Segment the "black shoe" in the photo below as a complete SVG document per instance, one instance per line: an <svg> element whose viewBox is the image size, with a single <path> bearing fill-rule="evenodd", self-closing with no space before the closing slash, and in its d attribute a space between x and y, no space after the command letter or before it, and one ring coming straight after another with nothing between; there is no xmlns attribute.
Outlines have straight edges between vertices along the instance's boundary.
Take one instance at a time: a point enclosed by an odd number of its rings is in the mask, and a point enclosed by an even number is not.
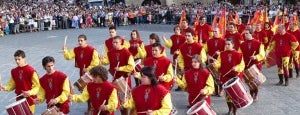
<svg viewBox="0 0 300 115"><path fill-rule="evenodd" d="M289 84L289 80L288 79L290 78L285 77L285 86L288 86Z"/></svg>

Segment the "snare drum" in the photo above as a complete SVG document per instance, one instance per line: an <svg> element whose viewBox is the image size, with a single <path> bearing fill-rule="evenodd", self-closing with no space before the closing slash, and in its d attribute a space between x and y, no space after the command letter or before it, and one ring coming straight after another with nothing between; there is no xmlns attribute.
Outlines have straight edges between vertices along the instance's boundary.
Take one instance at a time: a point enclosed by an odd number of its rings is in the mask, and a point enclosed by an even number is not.
<svg viewBox="0 0 300 115"><path fill-rule="evenodd" d="M128 84L124 78L123 77L119 77L121 78L116 79L113 83L115 86L118 92L118 96L121 102L124 102L125 96L126 93L126 98L130 98L131 96L131 90Z"/></svg>
<svg viewBox="0 0 300 115"><path fill-rule="evenodd" d="M249 92L239 78L240 77L235 77L233 78L232 78L223 84L223 88L228 96L230 97L233 102L234 106L237 108L244 108L248 106L253 102L253 98L251 96Z"/></svg>
<svg viewBox="0 0 300 115"><path fill-rule="evenodd" d="M193 105L187 112L188 115L216 115L216 114L211 108L207 102L206 103L205 99L202 100Z"/></svg>
<svg viewBox="0 0 300 115"><path fill-rule="evenodd" d="M41 115L61 115L59 113L59 109L55 106L52 107L43 112Z"/></svg>
<svg viewBox="0 0 300 115"><path fill-rule="evenodd" d="M6 107L6 108L8 115L33 115L29 107L29 105L27 101L26 102L26 98L24 98L11 104L7 106Z"/></svg>
<svg viewBox="0 0 300 115"><path fill-rule="evenodd" d="M216 82L216 84L220 85L221 83L220 79L220 75L218 71L214 68L213 64L209 64L207 67L207 68L210 72Z"/></svg>
<svg viewBox="0 0 300 115"><path fill-rule="evenodd" d="M260 85L266 81L266 77L261 73L255 64L253 65L244 72L244 78L245 78L244 80L247 85L252 89L257 89L259 85Z"/></svg>
<svg viewBox="0 0 300 115"><path fill-rule="evenodd" d="M78 79L73 85L76 87L77 87L77 88L81 93L85 87L88 83L93 81L93 78L88 74L90 73L86 73Z"/></svg>

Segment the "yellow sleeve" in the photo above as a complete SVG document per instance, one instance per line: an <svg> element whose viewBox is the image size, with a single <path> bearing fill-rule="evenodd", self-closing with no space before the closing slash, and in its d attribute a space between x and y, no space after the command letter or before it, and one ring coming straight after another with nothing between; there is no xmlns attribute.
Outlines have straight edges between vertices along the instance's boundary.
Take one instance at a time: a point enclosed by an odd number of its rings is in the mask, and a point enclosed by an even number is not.
<svg viewBox="0 0 300 115"><path fill-rule="evenodd" d="M132 72L135 65L135 63L132 55L131 54L128 60L128 64L123 66L121 66L119 67L119 71L128 72Z"/></svg>
<svg viewBox="0 0 300 115"><path fill-rule="evenodd" d="M296 49L299 45L298 41L294 42L291 42L291 46L292 50L296 50Z"/></svg>
<svg viewBox="0 0 300 115"><path fill-rule="evenodd" d="M210 74L206 82L206 86L204 87L204 91L205 95L208 95L206 96L213 94L215 86L214 88L214 81L212 75Z"/></svg>
<svg viewBox="0 0 300 115"><path fill-rule="evenodd" d="M134 109L135 107L135 103L132 97L126 101L125 102L123 105L122 103L122 107L130 109Z"/></svg>
<svg viewBox="0 0 300 115"><path fill-rule="evenodd" d="M204 63L205 64L207 60L207 56L204 48L203 47L199 55L201 56L202 63Z"/></svg>
<svg viewBox="0 0 300 115"><path fill-rule="evenodd" d="M127 49L129 49L130 45L130 43L124 39L124 43L123 46Z"/></svg>
<svg viewBox="0 0 300 115"><path fill-rule="evenodd" d="M138 52L135 57L138 58L142 59L143 57L144 56L140 53L147 52L145 50L144 43L142 43L137 49Z"/></svg>
<svg viewBox="0 0 300 115"><path fill-rule="evenodd" d="M66 60L70 60L75 58L75 56L74 49L70 49L72 50L67 51L69 50L64 50L64 57Z"/></svg>
<svg viewBox="0 0 300 115"><path fill-rule="evenodd" d="M104 58L100 60L100 64L103 65L108 65L110 63L109 60L107 53L108 52L104 53Z"/></svg>
<svg viewBox="0 0 300 115"><path fill-rule="evenodd" d="M245 67L245 64L243 58L242 58L241 62L237 65L235 66L236 70L235 71L239 73L243 71Z"/></svg>
<svg viewBox="0 0 300 115"><path fill-rule="evenodd" d="M147 53L145 47L145 46L140 49L142 49L141 53L140 51L138 52L141 59L144 59L146 57Z"/></svg>
<svg viewBox="0 0 300 115"><path fill-rule="evenodd" d="M105 106L107 106L107 110L111 113L115 111L117 109L118 105L118 100L116 88L115 90L114 88L108 100L108 105Z"/></svg>
<svg viewBox="0 0 300 115"><path fill-rule="evenodd" d="M275 47L276 42L274 40L273 43L272 41L270 45L269 43L269 46L266 51L266 54L269 54Z"/></svg>
<svg viewBox="0 0 300 115"><path fill-rule="evenodd" d="M38 76L36 72L34 72L32 78L32 85L31 89L29 93L31 95L36 95L38 93L39 89L41 86L40 85Z"/></svg>
<svg viewBox="0 0 300 115"><path fill-rule="evenodd" d="M160 109L156 110L153 111L154 115L163 115L167 113L170 113L172 109L172 107L171 94L169 93L167 94L166 95L163 99L162 101L162 105Z"/></svg>
<svg viewBox="0 0 300 115"><path fill-rule="evenodd" d="M42 103L44 102L45 98L45 94L46 94L44 89L45 88L41 87L39 89L38 96L37 94L39 102Z"/></svg>
<svg viewBox="0 0 300 115"><path fill-rule="evenodd" d="M83 91L80 95L73 95L72 101L77 102L86 102L89 98L89 94L87 90L87 87L85 87Z"/></svg>
<svg viewBox="0 0 300 115"><path fill-rule="evenodd" d="M98 65L99 65L100 61L99 59L99 55L97 51L95 50L94 49L92 59L90 64L87 68L87 70L89 70L94 67Z"/></svg>
<svg viewBox="0 0 300 115"><path fill-rule="evenodd" d="M177 60L178 58L178 63L179 69L182 69L183 71L184 67L184 61L183 56L180 50L178 56Z"/></svg>
<svg viewBox="0 0 300 115"><path fill-rule="evenodd" d="M167 48L171 48L173 44L171 39L167 40L168 39L163 39L164 43L164 44Z"/></svg>
<svg viewBox="0 0 300 115"><path fill-rule="evenodd" d="M167 72L168 73L164 74L163 79L164 82L170 82L173 78L173 70L172 63L170 63L168 67Z"/></svg>
<svg viewBox="0 0 300 115"><path fill-rule="evenodd" d="M265 45L261 44L259 49L259 53L256 55L255 56L257 61L262 61L265 57L265 53L264 46Z"/></svg>
<svg viewBox="0 0 300 115"><path fill-rule="evenodd" d="M218 71L221 66L221 59L220 54L217 59L218 60L213 63L214 69L215 67Z"/></svg>
<svg viewBox="0 0 300 115"><path fill-rule="evenodd" d="M182 79L177 78L176 80L176 84L183 89L186 89L187 85L186 80L184 75L181 77Z"/></svg>
<svg viewBox="0 0 300 115"><path fill-rule="evenodd" d="M199 40L198 35L194 36L193 39L194 41L198 42L198 38ZM201 42L200 44L202 44Z"/></svg>
<svg viewBox="0 0 300 115"><path fill-rule="evenodd" d="M68 100L68 96L70 95L70 91L69 82L68 78L66 78L63 84L62 93L57 97L55 99L57 102L62 104L63 103L67 100Z"/></svg>
<svg viewBox="0 0 300 115"><path fill-rule="evenodd" d="M4 89L6 90L4 91L10 91L14 90L16 86L14 81L12 77L11 76L7 84Z"/></svg>

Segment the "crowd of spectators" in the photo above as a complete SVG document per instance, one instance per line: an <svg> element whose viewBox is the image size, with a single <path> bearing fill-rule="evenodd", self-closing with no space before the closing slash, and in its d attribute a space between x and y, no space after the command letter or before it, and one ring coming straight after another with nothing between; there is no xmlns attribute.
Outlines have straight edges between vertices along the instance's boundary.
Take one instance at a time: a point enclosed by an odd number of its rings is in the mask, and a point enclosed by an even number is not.
<svg viewBox="0 0 300 115"><path fill-rule="evenodd" d="M187 19L191 25L196 18L197 13L202 12L202 14L207 16L208 24L212 21L213 17L218 9L225 6L229 12L237 12L243 20L243 24L247 22L248 16L253 14L258 8L268 7L270 18L275 16L277 12L277 9L283 9L284 7L288 7L289 12L300 11L299 6L293 5L286 6L282 5L254 5L250 6L238 5L233 6L229 3L216 3L208 5L204 5L200 3L188 3L177 6L174 5L168 6L153 4L142 6L127 6L121 3L107 6L92 6L88 4L76 4L63 1L54 2L50 0L46 2L40 2L34 1L28 2L20 2L8 0L2 0L0 11L0 36L11 34L16 34L24 32L33 32L57 29L68 29L73 28L77 29L82 28L101 27L105 27L109 25L124 26L134 24L178 24L183 8L186 12Z"/></svg>

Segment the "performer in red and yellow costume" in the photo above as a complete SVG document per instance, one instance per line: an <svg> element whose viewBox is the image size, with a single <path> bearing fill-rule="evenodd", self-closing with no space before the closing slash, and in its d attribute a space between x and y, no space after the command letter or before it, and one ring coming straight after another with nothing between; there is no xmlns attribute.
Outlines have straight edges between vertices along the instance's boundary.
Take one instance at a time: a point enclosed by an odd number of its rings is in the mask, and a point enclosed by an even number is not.
<svg viewBox="0 0 300 115"><path fill-rule="evenodd" d="M294 66L296 71L296 75L297 79L299 76L300 62L299 64L300 47L298 46L295 51L292 51L292 56L289 58L291 58L290 60L289 73L289 77L292 78L293 76L293 64ZM291 22L289 27L291 28L287 31L287 32L295 36L299 44L300 42L300 31L298 27L297 22Z"/></svg>
<svg viewBox="0 0 300 115"><path fill-rule="evenodd" d="M211 26L206 23L206 17L202 16L199 18L199 23L196 27L195 30L195 34L198 35L198 40L196 40L200 43L201 43L205 44L207 40L213 36L213 34Z"/></svg>
<svg viewBox="0 0 300 115"><path fill-rule="evenodd" d="M230 23L228 26L228 32L226 32L225 39L232 38L234 42L234 49L237 50L239 49L240 44L244 41L242 35L239 33L238 32L236 29L236 25L234 23Z"/></svg>
<svg viewBox="0 0 300 115"><path fill-rule="evenodd" d="M68 99L74 102L84 102L88 100L90 100L91 106L92 107L91 111L90 111L92 115L99 115L98 112L101 115L114 115L114 110L115 112L118 106L118 102L117 91L113 84L108 81L108 72L105 67L101 66L96 66L89 70L90 75L93 77L93 82L87 84L83 91L80 95L70 95Z"/></svg>
<svg viewBox="0 0 300 115"><path fill-rule="evenodd" d="M17 50L14 54L15 61L18 67L15 68L11 70L11 76L6 86L0 86L1 91L10 91L15 90L15 92L18 96L19 97L15 99L18 100L24 99L25 97L30 107L31 112L34 114L35 106L36 96L38 92L40 87L39 78L35 70L32 66L28 65L25 58L26 56L24 51L22 50Z"/></svg>
<svg viewBox="0 0 300 115"><path fill-rule="evenodd" d="M39 93L38 98L40 103L45 101L44 100L46 99L46 103L48 108L55 106L60 109L59 110L59 111L64 114L68 114L70 112L69 103L68 97L70 93L69 80L67 76L63 73L59 71L55 70L54 66L55 64L55 60L54 58L50 56L47 56L43 58L42 63L43 66L46 71L46 74L42 77L40 78L40 82L41 86L39 90Z"/></svg>

